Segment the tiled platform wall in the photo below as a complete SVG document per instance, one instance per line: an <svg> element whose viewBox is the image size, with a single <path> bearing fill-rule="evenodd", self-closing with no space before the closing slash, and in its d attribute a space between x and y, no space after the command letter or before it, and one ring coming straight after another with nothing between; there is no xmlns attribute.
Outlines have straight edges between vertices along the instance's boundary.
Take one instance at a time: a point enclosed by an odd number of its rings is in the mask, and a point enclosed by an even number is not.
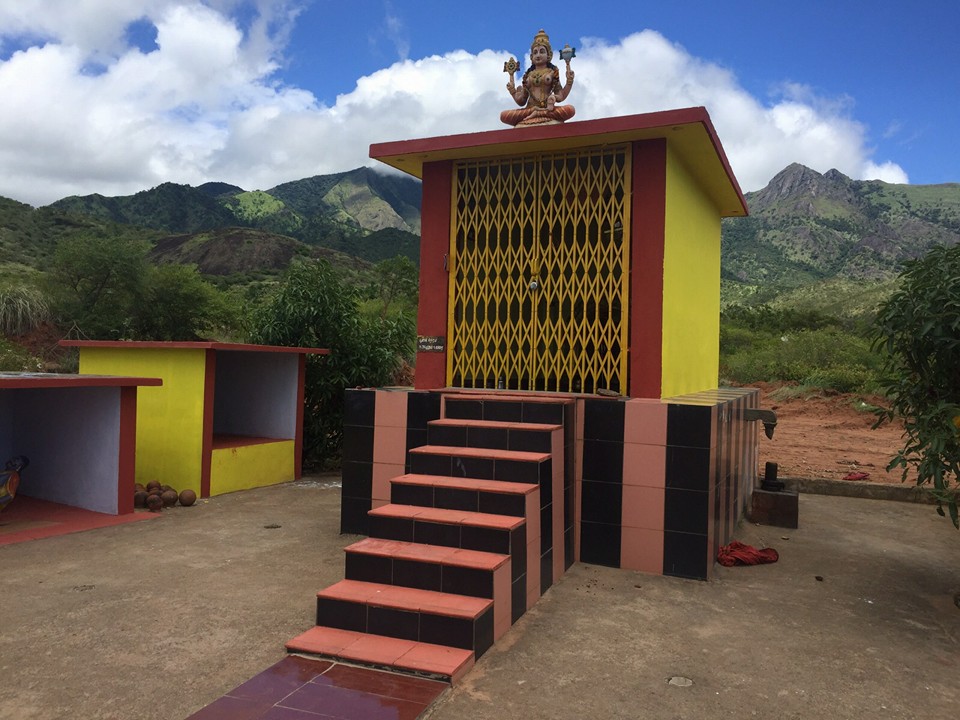
<svg viewBox="0 0 960 720"><path fill-rule="evenodd" d="M635 399L617 402L602 399L584 398L582 449L578 451L578 477L581 481L579 559L584 562L688 578L709 579L718 548L728 543L753 491L758 461L758 423L743 420L743 409L759 407L759 390L738 388L717 390L662 400Z"/></svg>
<svg viewBox="0 0 960 720"><path fill-rule="evenodd" d="M759 435L758 423L743 421L743 409L759 407L759 390L737 388L716 390L662 400L579 397L565 404L564 421L566 436L563 523L566 564L573 560L688 578L709 579L718 548L730 541L734 527L749 501L756 475ZM408 449L427 444L427 423L443 415L443 392L400 389L348 389L345 414L341 532L369 534L369 510L389 503L389 479L410 471ZM496 402L488 394L482 403L488 419L511 420L519 403L515 395Z"/></svg>

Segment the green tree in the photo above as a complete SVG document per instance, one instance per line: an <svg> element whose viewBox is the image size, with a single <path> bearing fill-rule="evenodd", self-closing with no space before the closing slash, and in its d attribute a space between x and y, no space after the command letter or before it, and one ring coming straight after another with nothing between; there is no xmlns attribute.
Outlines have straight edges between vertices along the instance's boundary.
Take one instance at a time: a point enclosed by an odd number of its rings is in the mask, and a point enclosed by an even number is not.
<svg viewBox="0 0 960 720"><path fill-rule="evenodd" d="M145 273L143 286L140 291L143 300L132 311L132 338L168 341L190 341L228 334L240 324L240 310L225 294L203 279L195 266L170 264L152 267Z"/></svg>
<svg viewBox="0 0 960 720"><path fill-rule="evenodd" d="M380 261L373 268L374 281L368 293L374 299L379 316L384 319L395 309L405 312L416 312L419 284L419 276L416 264L409 257L398 255L393 258Z"/></svg>
<svg viewBox="0 0 960 720"><path fill-rule="evenodd" d="M922 258L908 263L901 275L902 285L881 307L877 317L875 346L887 353L881 385L890 402L890 407L879 411L878 424L899 417L905 422L904 445L892 460L887 470L902 467L904 480L912 467L916 470L918 486L930 485L937 502L937 511L943 516L945 505L954 525L960 529L958 514L958 493L960 489L960 344L960 246L935 248Z"/></svg>
<svg viewBox="0 0 960 720"><path fill-rule="evenodd" d="M56 248L49 278L49 286L57 318L62 325L70 325L80 334L89 338L106 339L125 337L130 329L130 310L139 300L147 267L146 254L148 245L135 235L119 233L115 235L86 234L62 240Z"/></svg>
<svg viewBox="0 0 960 720"><path fill-rule="evenodd" d="M363 316L356 291L342 283L328 262L320 261L294 261L277 289L253 314L251 340L258 343L288 346L329 348L329 356L308 356L305 395L304 432L304 463L312 467L330 466L339 461L343 428L344 392L347 387L388 385L400 363L407 340L412 332L412 321L403 315L388 319Z"/></svg>

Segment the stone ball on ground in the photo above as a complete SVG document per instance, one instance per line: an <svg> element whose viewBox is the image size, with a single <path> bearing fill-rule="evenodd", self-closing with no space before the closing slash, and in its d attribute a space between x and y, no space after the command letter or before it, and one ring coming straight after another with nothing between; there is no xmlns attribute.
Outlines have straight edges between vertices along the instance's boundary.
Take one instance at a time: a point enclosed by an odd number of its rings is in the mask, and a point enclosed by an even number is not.
<svg viewBox="0 0 960 720"><path fill-rule="evenodd" d="M148 495L146 491L142 490L137 490L134 494L134 508L145 508Z"/></svg>
<svg viewBox="0 0 960 720"><path fill-rule="evenodd" d="M154 489L161 489L161 483L156 480L152 480L147 483L146 488L148 491Z"/></svg>
<svg viewBox="0 0 960 720"><path fill-rule="evenodd" d="M141 483L135 483L135 492L144 491L146 491L146 487Z"/></svg>
<svg viewBox="0 0 960 720"><path fill-rule="evenodd" d="M147 496L147 505L148 509L152 512L160 512L163 507L163 501L159 494L155 494Z"/></svg>
<svg viewBox="0 0 960 720"><path fill-rule="evenodd" d="M181 505L186 506L190 506L194 504L197 498L196 493L192 490L186 489L181 491L179 495L179 501Z"/></svg>
<svg viewBox="0 0 960 720"><path fill-rule="evenodd" d="M162 502L165 507L169 507L175 505L178 499L177 492L171 489L163 491L160 495Z"/></svg>

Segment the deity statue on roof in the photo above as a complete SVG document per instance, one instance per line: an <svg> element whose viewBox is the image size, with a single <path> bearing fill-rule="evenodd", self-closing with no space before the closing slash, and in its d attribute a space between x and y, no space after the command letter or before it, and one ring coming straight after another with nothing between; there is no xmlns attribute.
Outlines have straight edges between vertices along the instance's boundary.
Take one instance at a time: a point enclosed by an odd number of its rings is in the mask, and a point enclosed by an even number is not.
<svg viewBox="0 0 960 720"><path fill-rule="evenodd" d="M503 111L500 116L501 122L516 127L562 123L575 115L575 108L571 105L561 105L573 87L574 73L570 67L570 61L575 55L575 49L567 45L559 53L566 65L565 74L566 84L561 86L560 71L552 62L553 52L548 36L542 28L534 38L530 51L530 66L523 75L520 87L515 86L515 74L520 67L512 56L504 65L504 70L508 75L507 90L521 109Z"/></svg>

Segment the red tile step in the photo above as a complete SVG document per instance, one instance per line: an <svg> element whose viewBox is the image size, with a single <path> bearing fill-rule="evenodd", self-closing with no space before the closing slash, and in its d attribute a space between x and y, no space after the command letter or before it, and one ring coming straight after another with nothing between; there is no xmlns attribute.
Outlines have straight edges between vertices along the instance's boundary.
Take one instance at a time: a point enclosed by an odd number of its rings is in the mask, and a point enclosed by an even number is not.
<svg viewBox="0 0 960 720"><path fill-rule="evenodd" d="M537 452L552 452L554 448L554 432L560 433L558 442L562 448L562 425L556 424L534 423L448 418L442 418L428 422L429 444Z"/></svg>
<svg viewBox="0 0 960 720"><path fill-rule="evenodd" d="M391 479L391 501L396 504L413 505L526 517L530 508L539 509L539 488L536 484L410 473Z"/></svg>
<svg viewBox="0 0 960 720"><path fill-rule="evenodd" d="M345 579L317 593L317 625L471 650L479 657L494 643L494 600L415 588Z"/></svg>
<svg viewBox="0 0 960 720"><path fill-rule="evenodd" d="M286 642L286 649L292 653L303 653L327 658L338 659L360 664L428 675L456 683L474 666L475 656L471 650L322 626L316 626Z"/></svg>
<svg viewBox="0 0 960 720"><path fill-rule="evenodd" d="M511 560L510 555L373 538L367 538L346 547L346 579L423 589L489 599L494 601L494 642L511 627Z"/></svg>
<svg viewBox="0 0 960 720"><path fill-rule="evenodd" d="M511 556L511 621L515 622L540 596L540 549L539 523L534 512L534 522L529 524L521 517L457 510L390 504L370 510L370 536L375 538L490 552Z"/></svg>
<svg viewBox="0 0 960 720"><path fill-rule="evenodd" d="M424 474L531 483L541 486L552 481L551 453L547 452L535 452L486 448L477 448L437 445L426 445L409 449L408 456L411 473Z"/></svg>

